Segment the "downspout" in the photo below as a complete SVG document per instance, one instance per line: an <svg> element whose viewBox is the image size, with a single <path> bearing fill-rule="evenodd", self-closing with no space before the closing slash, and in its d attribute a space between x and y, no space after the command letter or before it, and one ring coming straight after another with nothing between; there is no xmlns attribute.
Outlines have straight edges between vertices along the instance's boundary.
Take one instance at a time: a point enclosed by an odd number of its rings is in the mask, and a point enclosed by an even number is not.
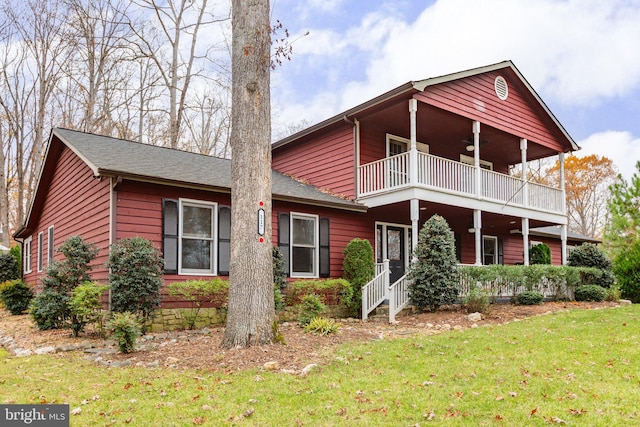
<svg viewBox="0 0 640 427"><path fill-rule="evenodd" d="M116 177L112 177L110 181L110 197L109 220L109 252L111 247L115 242L116 238L117 226L116 218L117 208L117 189L118 185L122 182L122 176L118 176ZM108 310L111 311L112 307L112 294L111 289L109 286L108 295ZM108 274L111 275L111 269L109 268Z"/></svg>

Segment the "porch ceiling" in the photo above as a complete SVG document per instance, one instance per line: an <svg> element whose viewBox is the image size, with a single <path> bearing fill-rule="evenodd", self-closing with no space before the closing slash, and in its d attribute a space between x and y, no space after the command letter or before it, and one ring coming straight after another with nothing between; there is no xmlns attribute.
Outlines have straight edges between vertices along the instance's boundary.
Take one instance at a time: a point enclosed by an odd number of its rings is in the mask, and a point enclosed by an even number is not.
<svg viewBox="0 0 640 427"><path fill-rule="evenodd" d="M460 154L471 155L474 153L466 151L466 146L463 140L472 136L472 120L436 107L420 103L418 107L417 120L417 138L419 142L429 144L431 154L459 161ZM519 164L521 160L521 155L519 143L521 137L498 130L487 125L481 125L480 139L487 142L481 144L480 149L481 158L489 160L498 165L510 165ZM407 138L411 137L408 108L408 102L401 102L391 105L387 104L378 110L366 116L358 118L362 125L374 128L381 132L390 133ZM557 155L555 151L529 140L527 154L528 160L534 160Z"/></svg>

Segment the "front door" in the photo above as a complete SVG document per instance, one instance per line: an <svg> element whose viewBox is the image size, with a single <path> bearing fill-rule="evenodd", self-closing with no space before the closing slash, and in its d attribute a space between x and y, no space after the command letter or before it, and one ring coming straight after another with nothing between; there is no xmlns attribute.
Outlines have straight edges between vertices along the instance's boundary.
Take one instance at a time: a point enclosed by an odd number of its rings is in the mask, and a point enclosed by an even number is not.
<svg viewBox="0 0 640 427"><path fill-rule="evenodd" d="M405 243L404 239L405 231L403 228L388 226L386 227L387 258L389 259L390 279L390 284L393 284L405 274Z"/></svg>

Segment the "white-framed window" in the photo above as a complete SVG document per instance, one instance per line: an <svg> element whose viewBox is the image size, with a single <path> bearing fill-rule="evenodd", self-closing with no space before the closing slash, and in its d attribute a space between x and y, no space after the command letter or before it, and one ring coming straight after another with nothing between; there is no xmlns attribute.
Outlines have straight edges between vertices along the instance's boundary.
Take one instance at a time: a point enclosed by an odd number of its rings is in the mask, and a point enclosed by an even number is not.
<svg viewBox="0 0 640 427"><path fill-rule="evenodd" d="M290 212L290 226L291 258L290 262L291 268L291 277L308 277L315 278L319 277L319 217L315 215Z"/></svg>
<svg viewBox="0 0 640 427"><path fill-rule="evenodd" d="M23 269L24 273L32 273L32 254L31 250L32 242L32 237L29 237L24 240L23 245Z"/></svg>
<svg viewBox="0 0 640 427"><path fill-rule="evenodd" d="M43 268L43 251L44 237L44 233L39 231L37 241L37 270L38 272L42 272Z"/></svg>
<svg viewBox="0 0 640 427"><path fill-rule="evenodd" d="M411 143L410 139L402 137L387 133L386 136L386 156L389 157L403 153L408 151L410 147ZM425 153L429 153L429 145L417 141L417 147L418 151Z"/></svg>
<svg viewBox="0 0 640 427"><path fill-rule="evenodd" d="M464 154L460 154L460 162L463 163L473 166L475 165L474 161L474 157L465 155ZM483 169L489 170L493 170L493 163L485 160L480 159L480 167Z"/></svg>
<svg viewBox="0 0 640 427"><path fill-rule="evenodd" d="M47 260L47 265L50 267L54 260L55 245L54 242L54 227L53 225L48 228L48 242L47 249L48 247Z"/></svg>
<svg viewBox="0 0 640 427"><path fill-rule="evenodd" d="M487 265L498 264L498 238L495 236L483 236L483 265Z"/></svg>
<svg viewBox="0 0 640 427"><path fill-rule="evenodd" d="M179 254L178 261L178 268L179 274L216 275L216 203L184 199L180 199L180 204L178 250Z"/></svg>

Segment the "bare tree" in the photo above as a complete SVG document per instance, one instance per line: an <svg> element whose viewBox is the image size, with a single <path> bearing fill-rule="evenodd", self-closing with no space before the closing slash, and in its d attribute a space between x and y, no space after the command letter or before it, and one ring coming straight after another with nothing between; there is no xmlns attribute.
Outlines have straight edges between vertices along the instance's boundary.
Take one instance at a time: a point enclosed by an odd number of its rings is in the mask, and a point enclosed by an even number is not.
<svg viewBox="0 0 640 427"><path fill-rule="evenodd" d="M231 131L232 217L228 317L222 345L227 348L271 343L274 339L274 311L271 224L272 213L271 198L271 180L270 65L270 43L269 0L232 0L232 127ZM250 224L259 224L255 228Z"/></svg>
<svg viewBox="0 0 640 427"><path fill-rule="evenodd" d="M147 27L139 29L132 25L131 29L137 36L136 44L140 55L154 62L160 75L164 86L168 93L168 135L170 147L177 148L185 112L188 91L194 77L201 75L202 69L199 60L206 58L206 53L199 53L201 49L198 43L199 32L205 25L221 21L208 15L207 0L168 0L161 3L156 0L140 0L134 3L152 15L153 19Z"/></svg>
<svg viewBox="0 0 640 427"><path fill-rule="evenodd" d="M223 101L225 89L219 89L216 91L208 90L203 94L196 94L187 114L185 116L185 123L192 149L202 154L213 155L219 157L229 157L229 143L231 118L229 105Z"/></svg>

